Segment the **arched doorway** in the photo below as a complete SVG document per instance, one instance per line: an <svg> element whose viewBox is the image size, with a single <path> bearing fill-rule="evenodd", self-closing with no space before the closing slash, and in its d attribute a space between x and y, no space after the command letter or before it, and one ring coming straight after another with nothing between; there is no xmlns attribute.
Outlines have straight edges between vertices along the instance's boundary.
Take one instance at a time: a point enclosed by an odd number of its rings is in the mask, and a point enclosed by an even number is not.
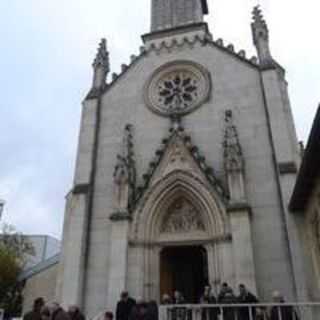
<svg viewBox="0 0 320 320"><path fill-rule="evenodd" d="M160 301L164 292L172 295L175 289L180 290L185 296L186 302L198 302L203 287L208 283L212 286L219 282L222 277L221 271L224 257L228 258L231 253L230 238L228 231L227 217L224 204L217 194L203 180L192 173L179 170L176 170L154 184L145 195L144 200L136 209L132 226L131 246L129 259L133 261L131 270L144 270L137 278L129 277L131 292L136 292L136 296L142 296L147 300L153 299ZM180 285L178 274L189 274L190 281L184 286ZM198 280L195 275L201 275ZM138 257L138 263L134 263ZM225 279L229 279L228 275Z"/></svg>
<svg viewBox="0 0 320 320"><path fill-rule="evenodd" d="M173 296L174 291L177 290L181 292L185 299L185 303L195 303L199 302L204 286L209 283L208 266L208 259L206 249L200 246L179 246L177 247L167 247L162 250L160 254L160 291L161 295L166 294Z"/></svg>

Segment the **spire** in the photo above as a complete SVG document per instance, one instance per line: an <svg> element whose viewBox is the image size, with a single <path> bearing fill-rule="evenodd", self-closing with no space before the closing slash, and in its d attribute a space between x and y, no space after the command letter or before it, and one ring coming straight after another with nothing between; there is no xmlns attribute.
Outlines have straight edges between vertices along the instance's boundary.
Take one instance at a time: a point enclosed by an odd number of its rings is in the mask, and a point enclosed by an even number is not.
<svg viewBox="0 0 320 320"><path fill-rule="evenodd" d="M203 16L208 13L208 9L207 0L152 0L152 13L151 32L161 31L166 29L170 29L182 26L203 22Z"/></svg>
<svg viewBox="0 0 320 320"><path fill-rule="evenodd" d="M98 51L92 66L93 66L94 71L93 88L98 90L103 88L106 84L106 77L110 70L109 59L109 53L107 50L107 44L106 39L102 39L99 46Z"/></svg>
<svg viewBox="0 0 320 320"><path fill-rule="evenodd" d="M254 44L256 47L259 58L260 64L263 66L270 66L274 64L273 58L272 58L269 45L269 32L267 24L263 16L260 6L255 6L253 10L253 21L251 25L252 26L253 40Z"/></svg>

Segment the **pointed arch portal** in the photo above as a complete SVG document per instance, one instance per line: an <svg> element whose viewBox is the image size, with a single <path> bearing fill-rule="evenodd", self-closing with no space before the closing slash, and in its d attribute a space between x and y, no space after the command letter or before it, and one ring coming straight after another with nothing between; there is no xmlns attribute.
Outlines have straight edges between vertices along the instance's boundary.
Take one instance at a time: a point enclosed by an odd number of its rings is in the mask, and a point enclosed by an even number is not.
<svg viewBox="0 0 320 320"><path fill-rule="evenodd" d="M223 258L221 254L221 246L226 246L231 248L229 226L224 202L212 186L207 183L204 178L191 172L180 170L175 170L151 186L141 202L134 215L134 220L132 226L131 246L138 248L136 252L142 252L141 266L143 277L143 286L137 294L149 299L155 299L160 300L161 295L166 293L172 295L174 290L181 290L187 302L198 302L203 286L209 284L213 286L218 285L221 278L220 270Z"/></svg>

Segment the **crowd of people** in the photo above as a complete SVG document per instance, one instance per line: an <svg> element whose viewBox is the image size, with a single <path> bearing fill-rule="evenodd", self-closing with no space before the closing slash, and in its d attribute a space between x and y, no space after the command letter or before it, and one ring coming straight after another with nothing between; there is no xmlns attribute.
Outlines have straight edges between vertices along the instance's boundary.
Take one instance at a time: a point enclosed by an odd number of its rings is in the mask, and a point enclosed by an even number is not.
<svg viewBox="0 0 320 320"><path fill-rule="evenodd" d="M279 291L272 292L273 303L279 305L271 307L268 311L266 308L252 306L251 308L246 306L237 306L242 305L259 304L259 299L254 294L250 292L244 284L239 284L239 295L235 294L233 289L226 283L223 283L219 294L215 296L210 286L206 286L202 295L199 300L199 303L205 305L210 305L209 308L203 307L201 313L201 320L220 320L218 319L228 320L300 320L297 313L292 306L284 305L285 300ZM167 305L181 305L185 303L185 300L183 296L179 291L175 291L172 299L168 294L164 294L162 298L162 304ZM183 309L173 308L172 311L172 320L177 320L177 318L184 318L188 320L192 318L187 312L182 316Z"/></svg>
<svg viewBox="0 0 320 320"><path fill-rule="evenodd" d="M73 305L69 306L68 310L66 312L57 302L47 303L47 305L43 298L37 298L34 302L32 310L24 315L23 320L86 320L86 317L82 313L78 307ZM111 318L107 320L112 320Z"/></svg>
<svg viewBox="0 0 320 320"><path fill-rule="evenodd" d="M297 313L292 306L283 305L285 301L282 295L278 292L273 292L273 302L278 306L272 306L270 310L266 310L266 308L254 306L259 303L259 299L246 288L243 284L239 285L239 295L235 295L234 291L227 283L223 283L219 293L216 297L209 286L206 286L198 302L204 306L201 309L201 320L295 320L299 320ZM131 298L128 292L122 292L116 308L115 320L159 320L159 315L158 306L156 301L145 302L142 298L135 299ZM24 315L23 320L85 320L86 318L78 307L74 305L70 306L66 312L57 302L46 304L43 298L39 298L34 301L33 310ZM189 309L183 306L186 302L181 292L175 291L172 298L169 294L164 294L162 298L161 304L171 306L171 320L192 320L192 314ZM114 314L110 311L106 311L103 315L103 320L114 320ZM252 308L249 304L253 304Z"/></svg>

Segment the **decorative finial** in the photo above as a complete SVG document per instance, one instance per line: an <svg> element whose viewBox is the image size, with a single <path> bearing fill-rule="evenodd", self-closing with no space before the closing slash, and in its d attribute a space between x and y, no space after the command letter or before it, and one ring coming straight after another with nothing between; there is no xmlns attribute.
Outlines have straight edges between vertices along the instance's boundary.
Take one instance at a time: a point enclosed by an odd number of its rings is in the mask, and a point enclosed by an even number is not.
<svg viewBox="0 0 320 320"><path fill-rule="evenodd" d="M251 25L252 29L254 46L256 46L259 58L260 64L263 66L272 66L274 63L270 50L269 45L269 30L261 9L259 5L254 7L252 15L253 17L253 21Z"/></svg>
<svg viewBox="0 0 320 320"><path fill-rule="evenodd" d="M110 70L109 57L109 53L107 50L107 44L106 39L102 39L99 46L98 51L92 66L93 66L94 72L93 84L93 88L91 91L91 96L95 97L99 95L102 90L106 85L106 79L108 74Z"/></svg>
<svg viewBox="0 0 320 320"><path fill-rule="evenodd" d="M109 62L109 54L107 50L107 44L106 39L103 38L100 43L99 46L97 54L93 63L93 68L96 69L100 67L104 68L108 73L110 69Z"/></svg>

